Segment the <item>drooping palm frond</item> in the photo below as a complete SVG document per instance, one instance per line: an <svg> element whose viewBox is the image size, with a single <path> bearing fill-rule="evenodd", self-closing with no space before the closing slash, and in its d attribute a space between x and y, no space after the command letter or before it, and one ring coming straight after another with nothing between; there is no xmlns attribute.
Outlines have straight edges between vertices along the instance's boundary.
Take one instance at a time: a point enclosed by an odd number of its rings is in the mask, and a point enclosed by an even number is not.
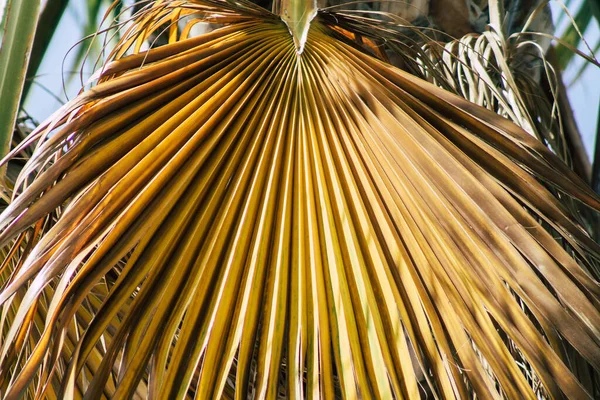
<svg viewBox="0 0 600 400"><path fill-rule="evenodd" d="M37 144L15 187L15 197L0 217L0 240L3 245L0 383L3 398L129 398L136 395L151 398L281 397L416 398L426 394L439 398L597 397L600 365L599 248L560 200L568 197L599 211L600 198L539 140L499 115L377 59L377 40L356 44L357 32L332 11L319 14L313 22L301 55L280 18L246 1L193 0L158 2L140 14L97 77L99 83L73 100L37 129L15 153L30 144ZM157 28L186 15L226 26L192 39L172 28L167 45L139 53L141 42Z"/></svg>
<svg viewBox="0 0 600 400"><path fill-rule="evenodd" d="M37 21L40 4L40 0L25 0L21 1L6 1L6 8L1 15L2 23L2 34L0 38L0 97L2 101L2 106L0 110L0 157L5 157L10 150L12 133L14 129L18 114L20 101L30 52ZM4 200L9 198L11 190L6 179L6 167L0 167L0 196Z"/></svg>
<svg viewBox="0 0 600 400"><path fill-rule="evenodd" d="M519 59L528 56L516 46L511 47L495 32L490 30L481 34L471 34L444 44L433 42L427 44L426 51L433 62L431 66L423 66L423 76L439 86L438 77L441 71L444 82L449 89L476 104L483 106L512 121L542 141L566 163L570 161L568 148L561 130L560 115L555 105L549 102L539 84L539 74L532 74L530 70L542 71L549 82L556 82L551 67L543 58L544 50L529 42L539 59L537 68L532 67L532 62L526 63Z"/></svg>

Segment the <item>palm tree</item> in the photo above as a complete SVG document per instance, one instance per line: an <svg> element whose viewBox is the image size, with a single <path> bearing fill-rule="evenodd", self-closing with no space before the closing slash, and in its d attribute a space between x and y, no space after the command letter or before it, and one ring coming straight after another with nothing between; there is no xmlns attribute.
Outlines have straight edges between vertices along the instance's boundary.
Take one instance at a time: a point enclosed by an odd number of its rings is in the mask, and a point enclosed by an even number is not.
<svg viewBox="0 0 600 400"><path fill-rule="evenodd" d="M14 185L13 197L0 216L0 243L3 247L1 312L0 392L4 398L241 398L246 396L297 398L595 398L599 395L600 330L599 246L585 230L585 213L600 211L600 198L564 163L570 160L556 126L545 123L552 106L531 110L533 78L514 74L499 61L478 65L482 50L507 42L498 13L491 20L494 31L443 46L432 41L420 48L429 28L417 29L389 14L375 19L376 10L317 9L315 2L284 0L271 12L245 0L152 1L136 14L90 87L34 130L5 160L36 144ZM142 52L144 40L166 25L170 42ZM207 33L187 38L193 24L208 23L220 26Z"/></svg>

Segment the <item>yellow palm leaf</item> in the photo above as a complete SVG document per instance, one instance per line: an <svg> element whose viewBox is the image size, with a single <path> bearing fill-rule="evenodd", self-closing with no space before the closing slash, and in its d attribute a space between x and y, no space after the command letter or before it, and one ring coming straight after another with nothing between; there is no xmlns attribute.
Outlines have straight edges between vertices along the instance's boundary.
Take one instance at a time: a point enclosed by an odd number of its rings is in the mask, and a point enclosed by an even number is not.
<svg viewBox="0 0 600 400"><path fill-rule="evenodd" d="M600 289L596 280L599 248L550 190L600 211L599 198L544 145L508 120L373 57L352 45L330 16L313 20L301 55L281 19L249 3L195 0L159 2L145 11L112 54L115 59L101 70L97 85L80 95L32 133L24 144L38 143L16 186L16 196L0 217L0 240L5 246L0 302L3 306L0 388L4 397L84 398L148 396L152 399L246 397L250 392L261 398L419 398L427 394L440 398L549 398L594 396L600 361ZM171 44L139 54L139 42L167 21L200 12L202 21L226 23L215 31L188 39L171 34ZM561 238L555 239L542 225L548 224Z"/></svg>

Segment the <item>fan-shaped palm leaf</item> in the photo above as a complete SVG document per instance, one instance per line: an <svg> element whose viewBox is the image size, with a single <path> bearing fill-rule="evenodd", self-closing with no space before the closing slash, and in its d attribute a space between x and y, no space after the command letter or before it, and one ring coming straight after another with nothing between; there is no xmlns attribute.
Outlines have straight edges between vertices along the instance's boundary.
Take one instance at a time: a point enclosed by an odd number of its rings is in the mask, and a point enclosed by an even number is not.
<svg viewBox="0 0 600 400"><path fill-rule="evenodd" d="M538 140L503 118L371 56L348 39L348 26L337 26L335 13L320 13L312 23L302 54L298 54L287 28L278 17L245 1L192 0L159 2L142 13L99 76L98 84L65 106L22 144L38 143L17 184L15 197L0 217L0 241L6 246L0 297L3 308L0 383L4 397L128 398L136 395L156 398L276 397L417 398L427 392L438 398L534 398L538 396L583 398L594 396L600 362L600 289L595 279L600 249L552 192L600 210L599 198ZM190 13L227 26L188 40L171 31L171 44L138 54L139 43L157 27ZM542 227L548 224L561 238L555 238Z"/></svg>

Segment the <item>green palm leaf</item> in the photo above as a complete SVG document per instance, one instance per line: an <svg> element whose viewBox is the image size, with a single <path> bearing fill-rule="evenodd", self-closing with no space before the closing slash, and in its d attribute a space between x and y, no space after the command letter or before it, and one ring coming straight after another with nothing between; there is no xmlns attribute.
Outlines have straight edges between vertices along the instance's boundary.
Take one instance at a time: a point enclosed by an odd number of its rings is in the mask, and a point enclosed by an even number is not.
<svg viewBox="0 0 600 400"><path fill-rule="evenodd" d="M600 249L560 200L567 197L600 211L600 198L537 139L502 117L375 58L349 40L347 26L337 26L334 13L320 13L312 23L301 55L280 18L245 1L196 0L159 2L139 15L136 26L124 35L109 64L98 74L98 84L66 105L36 130L14 153L34 141L38 145L16 184L15 197L0 217L0 240L5 246L0 302L3 306L0 386L4 397L83 398L148 396L152 398L282 397L417 398L428 393L440 398L534 398L538 396L584 398L596 396L600 356L598 263ZM158 27L190 13L225 27L187 40L171 29L170 44L138 54L139 44ZM554 238L543 226L548 225L561 239Z"/></svg>
<svg viewBox="0 0 600 400"><path fill-rule="evenodd" d="M2 20L2 33L0 37L0 98L2 98L2 108L0 112L0 157L5 157L10 150L11 146L12 135L18 115L20 101L23 90L29 56L34 37L40 4L40 0L30 0L14 1L6 1L6 8L0 16ZM5 198L10 197L12 187L6 176L6 167L0 167L0 197Z"/></svg>

